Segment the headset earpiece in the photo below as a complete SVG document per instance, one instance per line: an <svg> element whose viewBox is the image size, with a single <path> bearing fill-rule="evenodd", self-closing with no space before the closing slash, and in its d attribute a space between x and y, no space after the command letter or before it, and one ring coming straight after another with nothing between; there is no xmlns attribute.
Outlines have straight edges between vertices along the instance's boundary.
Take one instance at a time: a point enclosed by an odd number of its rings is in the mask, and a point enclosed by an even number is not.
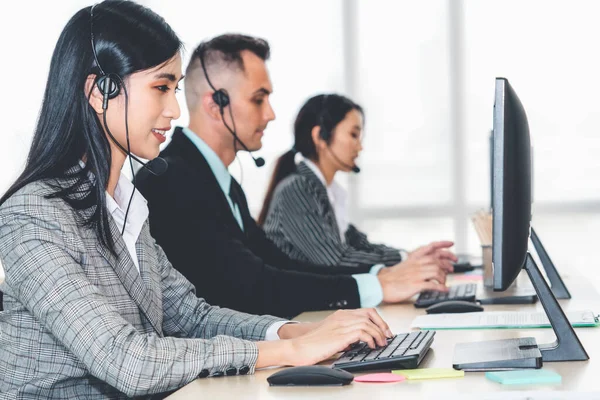
<svg viewBox="0 0 600 400"><path fill-rule="evenodd" d="M228 106L230 103L230 99L228 95L223 89L220 89L213 92L212 96L213 100L220 108L224 108Z"/></svg>
<svg viewBox="0 0 600 400"><path fill-rule="evenodd" d="M331 134L325 127L323 123L321 123L319 132L319 136L328 144L329 144L331 138Z"/></svg>
<svg viewBox="0 0 600 400"><path fill-rule="evenodd" d="M98 78L97 82L97 86L101 94L109 99L113 99L113 98L117 97L120 92L120 88L118 82L109 77L111 76L103 75Z"/></svg>

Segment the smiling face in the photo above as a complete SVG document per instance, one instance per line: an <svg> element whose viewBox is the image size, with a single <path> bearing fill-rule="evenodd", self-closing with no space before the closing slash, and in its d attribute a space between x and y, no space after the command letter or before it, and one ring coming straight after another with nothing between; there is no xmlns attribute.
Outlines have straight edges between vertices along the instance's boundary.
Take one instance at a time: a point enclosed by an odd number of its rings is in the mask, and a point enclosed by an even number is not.
<svg viewBox="0 0 600 400"><path fill-rule="evenodd" d="M159 66L132 74L125 79L127 98L127 108L125 91L122 87L119 94L116 98L109 100L107 109L102 111L102 96L96 86L89 101L98 114L99 120L103 121L103 111L106 115L106 122L113 136L125 149L130 148L131 153L145 159L152 159L158 156L160 144L166 140L165 134L171 127L171 121L180 117L180 108L175 95L179 81L183 78L181 57L178 52L174 57ZM123 152L115 146L109 137L113 156ZM129 147L127 139L126 119L129 133Z"/></svg>

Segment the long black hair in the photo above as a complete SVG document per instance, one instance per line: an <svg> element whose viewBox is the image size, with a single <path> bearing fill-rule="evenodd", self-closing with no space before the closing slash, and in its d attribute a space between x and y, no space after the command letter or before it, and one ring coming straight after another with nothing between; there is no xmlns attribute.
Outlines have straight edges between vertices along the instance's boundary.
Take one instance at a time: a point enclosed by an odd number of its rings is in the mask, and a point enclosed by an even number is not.
<svg viewBox="0 0 600 400"><path fill-rule="evenodd" d="M100 68L96 65L92 49L92 32L91 7L85 7L77 12L68 22L60 35L52 56L44 97L24 171L0 200L0 205L25 185L42 180L48 182L55 191L47 197L61 198L78 211L82 224L93 227L101 243L114 253L114 242L110 232L105 193L109 178L111 162L111 150L97 115L88 100L91 93L84 93L87 77L91 74L100 75ZM149 9L132 1L107 0L93 7L93 42L101 69L107 74L117 74L124 80L133 73L161 65L175 56L182 46L181 41L164 19ZM85 168L75 168L81 159L85 159Z"/></svg>
<svg viewBox="0 0 600 400"><path fill-rule="evenodd" d="M334 130L350 111L357 110L364 116L364 112L361 106L344 96L336 94L321 94L311 98L301 107L294 124L294 132L295 142L293 148L282 155L277 161L257 223L262 226L266 219L275 189L280 182L296 171L295 154L299 152L304 157L313 161L318 161L316 146L312 137L312 131L315 126L319 126L326 131L331 133L328 138L328 144L335 133Z"/></svg>

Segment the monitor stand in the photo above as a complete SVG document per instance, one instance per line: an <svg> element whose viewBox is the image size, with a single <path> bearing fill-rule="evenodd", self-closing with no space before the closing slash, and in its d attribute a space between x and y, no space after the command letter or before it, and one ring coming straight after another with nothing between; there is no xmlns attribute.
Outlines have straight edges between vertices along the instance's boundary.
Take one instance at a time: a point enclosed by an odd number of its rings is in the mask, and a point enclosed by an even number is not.
<svg viewBox="0 0 600 400"><path fill-rule="evenodd" d="M552 291L530 254L528 252L525 268L538 295L539 299L550 322L553 330L556 336L556 340L552 343L538 346L542 352L543 361L582 361L590 359L588 355Z"/></svg>
<svg viewBox="0 0 600 400"><path fill-rule="evenodd" d="M556 268L549 256L537 234L533 228L531 228L531 239L537 254L541 262L550 283L552 292L557 299L571 299L571 295L559 274L558 273Z"/></svg>
<svg viewBox="0 0 600 400"><path fill-rule="evenodd" d="M557 338L553 343L536 345L535 338L527 338L500 340L471 343L460 343L456 345L453 363L453 368L470 371L503 370L521 368L540 368L543 361L549 362L558 361L582 361L590 359L588 355L550 288L531 255L528 252L524 266Z"/></svg>

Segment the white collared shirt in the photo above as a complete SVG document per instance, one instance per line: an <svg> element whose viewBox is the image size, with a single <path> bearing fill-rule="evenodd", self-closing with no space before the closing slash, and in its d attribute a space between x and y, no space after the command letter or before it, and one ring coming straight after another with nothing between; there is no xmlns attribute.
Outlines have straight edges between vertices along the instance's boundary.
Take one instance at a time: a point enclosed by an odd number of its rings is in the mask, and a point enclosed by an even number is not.
<svg viewBox="0 0 600 400"><path fill-rule="evenodd" d="M149 214L149 210L146 200L136 188L135 193L130 205L123 237L125 243L132 260L139 272L139 262L136 250L136 244L144 224ZM120 232L122 233L125 215L134 186L124 174L121 174L114 193L114 198L106 191L107 208L114 220Z"/></svg>
<svg viewBox="0 0 600 400"><path fill-rule="evenodd" d="M323 175L318 166L308 159L303 157L304 162L313 172L319 179L326 189L329 201L334 211L342 243L345 243L345 232L347 231L349 224L348 220L347 195L346 190L339 184L335 180L328 186Z"/></svg>

